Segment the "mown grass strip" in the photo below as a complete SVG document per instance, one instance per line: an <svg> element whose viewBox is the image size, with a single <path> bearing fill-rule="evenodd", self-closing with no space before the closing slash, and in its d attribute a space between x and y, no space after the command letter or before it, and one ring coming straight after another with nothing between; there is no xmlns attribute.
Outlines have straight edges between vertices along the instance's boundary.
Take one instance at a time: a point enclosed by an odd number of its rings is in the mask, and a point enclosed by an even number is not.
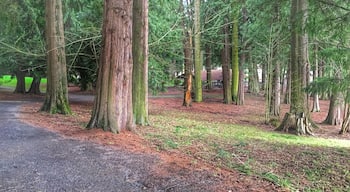
<svg viewBox="0 0 350 192"><path fill-rule="evenodd" d="M151 114L151 118L152 126L144 130L144 135L161 150L178 150L195 158L200 159L220 167L237 170L248 175L254 175L272 182L282 187L292 190L328 190L334 188L345 191L349 189L350 181L349 173L342 170L350 170L350 140L329 139L314 137L299 136L288 134L279 133L272 130L268 131L256 127L243 125L229 124L220 122L201 120L194 113L181 112L174 110L170 110L159 114ZM333 181L338 180L337 184Z"/></svg>

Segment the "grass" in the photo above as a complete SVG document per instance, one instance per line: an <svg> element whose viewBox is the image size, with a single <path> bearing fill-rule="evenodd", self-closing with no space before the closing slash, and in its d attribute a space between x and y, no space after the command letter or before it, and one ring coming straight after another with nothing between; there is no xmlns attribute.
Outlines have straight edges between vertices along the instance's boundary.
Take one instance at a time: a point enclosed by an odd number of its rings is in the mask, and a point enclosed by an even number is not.
<svg viewBox="0 0 350 192"><path fill-rule="evenodd" d="M335 189L341 191L350 191L350 147L350 140L329 139L314 137L299 136L263 130L263 129L251 126L245 126L205 120L200 120L190 113L169 110L166 113L154 114L150 116L152 125L141 132L145 137L157 146L159 150L179 150L193 157L227 169L237 170L248 175L254 175L272 182L284 188L294 191L298 190L317 191L327 191Z"/></svg>
<svg viewBox="0 0 350 192"><path fill-rule="evenodd" d="M12 79L11 75L5 75L0 78L0 86L11 88L15 89L17 82L17 80L14 76ZM27 91L31 85L33 78L31 77L25 77L25 84ZM42 78L41 81L41 91L45 91L46 87L47 80L46 78Z"/></svg>

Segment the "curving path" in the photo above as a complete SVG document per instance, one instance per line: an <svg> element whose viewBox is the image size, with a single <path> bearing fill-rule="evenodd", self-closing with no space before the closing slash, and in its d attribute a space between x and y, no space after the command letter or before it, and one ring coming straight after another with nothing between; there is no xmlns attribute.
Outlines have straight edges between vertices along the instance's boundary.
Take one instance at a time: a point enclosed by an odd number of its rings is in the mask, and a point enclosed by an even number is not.
<svg viewBox="0 0 350 192"><path fill-rule="evenodd" d="M149 154L141 154L91 143L64 138L54 133L38 128L30 126L19 121L16 114L21 102L7 101L9 102L0 101L0 192L6 191L26 191L24 192L51 191L59 192L68 191L81 191L94 192L101 191L106 192L110 191L117 192L158 191L216 191L213 188L222 184L219 178L205 171L196 171L180 170L181 176L172 177L171 170L164 170L165 174L161 175L157 169L162 161L156 156ZM242 190L236 189L232 189L232 191Z"/></svg>

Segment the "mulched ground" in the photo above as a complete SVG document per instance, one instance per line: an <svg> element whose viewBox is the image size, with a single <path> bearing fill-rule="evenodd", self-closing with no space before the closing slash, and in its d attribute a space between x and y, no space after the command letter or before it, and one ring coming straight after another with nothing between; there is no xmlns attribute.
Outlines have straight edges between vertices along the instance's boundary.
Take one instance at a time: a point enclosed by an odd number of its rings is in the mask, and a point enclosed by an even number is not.
<svg viewBox="0 0 350 192"><path fill-rule="evenodd" d="M164 165L172 170L172 177L181 177L181 173L179 167L184 167L188 170L208 170L224 181L224 186L218 187L219 191L225 191L222 189L239 189L242 191L282 191L284 190L270 183L259 178L243 175L237 172L223 169L219 169L204 162L202 163L193 164L193 159L175 150L168 152L159 152L146 141L137 134L125 132L117 135L99 130L94 130L86 131L81 128L89 121L92 106L92 102L82 101L83 102L76 101L70 103L75 116L50 115L38 112L44 96L34 96L36 102L26 103L21 110L22 118L25 122L38 126L46 128L71 138L86 140L129 150L145 153L152 153L156 154L164 160ZM270 131L274 128L264 123L264 99L262 96L246 95L245 106L227 105L223 105L222 102L221 90L204 91L204 103L193 103L192 107L187 108L182 106L182 89L176 88L171 88L166 92L157 97L151 97L149 100L149 113L154 114L165 109L171 109L199 114L201 119L205 119L209 121L216 121L239 124L254 125ZM328 126L320 124L320 129L315 130L316 135L320 137L331 138L350 139L350 133L342 136L337 134L339 130L339 126ZM0 100L32 100L33 95L24 95L12 94L11 92L0 90ZM320 123L326 118L328 107L328 101L321 101L321 112L317 113L312 113L312 118L316 123ZM80 92L75 88L70 88L70 92L76 94L89 94ZM287 105L282 105L282 114L289 110ZM160 175L163 172L159 170Z"/></svg>

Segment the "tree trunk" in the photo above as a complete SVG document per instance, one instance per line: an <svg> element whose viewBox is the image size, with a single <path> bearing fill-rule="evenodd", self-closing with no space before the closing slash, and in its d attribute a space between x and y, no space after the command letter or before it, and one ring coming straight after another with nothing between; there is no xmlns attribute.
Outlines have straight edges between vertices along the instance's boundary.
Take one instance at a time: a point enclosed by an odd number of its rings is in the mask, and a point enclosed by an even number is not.
<svg viewBox="0 0 350 192"><path fill-rule="evenodd" d="M273 65L272 80L272 88L270 110L270 115L274 117L274 118L279 117L280 113L281 101L280 96L281 98L281 93L280 89L281 89L280 79L281 67L280 68L281 63L278 57L279 57L280 46L279 45L280 43L278 38L274 38L272 40L272 61ZM279 15L280 10L279 3L275 3L274 6L274 10L275 8L274 14L275 14L272 22L275 23L279 23L280 21L280 13ZM277 35L278 37L278 30L273 26L275 25L271 25L272 27L273 34L275 34L274 37Z"/></svg>
<svg viewBox="0 0 350 192"><path fill-rule="evenodd" d="M206 58L205 62L206 72L207 73L206 78L207 84L206 88L209 90L213 89L212 88L212 83L211 85L212 80L211 73L211 47L208 45L206 45Z"/></svg>
<svg viewBox="0 0 350 192"><path fill-rule="evenodd" d="M226 17L225 19L225 25L223 26L224 40L224 46L222 50L222 65L223 81L224 99L224 103L227 104L231 104L232 102L232 97L230 83L230 78L229 59L229 35L229 31L227 23L228 23Z"/></svg>
<svg viewBox="0 0 350 192"><path fill-rule="evenodd" d="M133 67L132 54L132 0L126 0L122 1L116 0L105 0L104 5L102 36L102 49L97 84L97 91L91 118L87 126L88 129L95 128L101 128L106 131L110 131L114 133L118 133L125 130L133 130L134 126L133 122L132 91L132 71Z"/></svg>
<svg viewBox="0 0 350 192"><path fill-rule="evenodd" d="M318 61L318 44L316 41L314 49L315 59L315 64L313 72L313 80L316 80L319 76L318 72L319 70L318 71L319 66ZM313 105L312 112L320 112L320 110L319 95L320 94L317 93L313 94Z"/></svg>
<svg viewBox="0 0 350 192"><path fill-rule="evenodd" d="M242 37L242 50L240 55L239 70L239 85L236 103L236 105L244 105L244 101L245 85L245 75L244 68L246 64L247 56L248 49L246 36L245 36L243 32ZM245 25L248 21L248 15L247 8L244 6L243 5L242 12L242 25Z"/></svg>
<svg viewBox="0 0 350 192"><path fill-rule="evenodd" d="M194 0L194 54L195 62L194 66L195 76L194 82L195 80L195 92L194 90L195 95L194 98L195 102L202 102L202 82L201 73L203 66L202 68L201 49L201 44L200 17L200 0Z"/></svg>
<svg viewBox="0 0 350 192"><path fill-rule="evenodd" d="M239 34L238 27L239 29L238 15L233 8L232 19L233 20L232 27L232 68L231 88L232 100L235 102L237 102L238 97L239 81L239 56Z"/></svg>
<svg viewBox="0 0 350 192"><path fill-rule="evenodd" d="M290 104L291 102L291 67L289 62L287 72L286 85L286 89L284 97L284 104Z"/></svg>
<svg viewBox="0 0 350 192"><path fill-rule="evenodd" d="M266 86L267 74L266 76L267 72L267 68L266 64L262 63L264 64L261 64L261 75L262 75L260 87L261 90L264 90Z"/></svg>
<svg viewBox="0 0 350 192"><path fill-rule="evenodd" d="M192 17L190 11L185 12L184 7L184 3L188 3L190 2L186 2L180 1L180 10L183 15L182 20L183 40L184 60L185 77L184 80L184 91L183 106L184 106L188 107L192 105L192 81L193 77L192 72L193 66L192 37L192 33L191 28L188 27L185 20L186 13L188 17Z"/></svg>
<svg viewBox="0 0 350 192"><path fill-rule="evenodd" d="M250 54L251 50L251 48L249 48L249 59L248 64L249 62L249 67L248 86L248 92L256 95L258 94L260 90L259 83L259 78L257 68L257 64L253 61L252 54Z"/></svg>
<svg viewBox="0 0 350 192"><path fill-rule="evenodd" d="M192 53L192 43L191 45L192 40L191 36L191 32L187 32L185 33L184 42L184 53L185 59L184 57L185 69L184 89L184 95L183 106L189 107L192 103L192 70L193 66Z"/></svg>
<svg viewBox="0 0 350 192"><path fill-rule="evenodd" d="M16 86L14 93L19 93L24 94L26 93L25 80L25 72L24 72L20 69L19 68L16 72L16 77L17 81Z"/></svg>
<svg viewBox="0 0 350 192"><path fill-rule="evenodd" d="M135 124L140 125L149 125L148 116L148 54L148 0L137 0L133 2L133 48L132 46L133 54L133 63L132 96L133 110L134 120Z"/></svg>
<svg viewBox="0 0 350 192"><path fill-rule="evenodd" d="M47 0L45 9L46 13L46 29L47 57L47 82L46 97L41 110L53 114L51 113L71 114L71 111L68 100L68 90L66 62L65 49L64 32L63 23L62 4L61 0Z"/></svg>
<svg viewBox="0 0 350 192"><path fill-rule="evenodd" d="M279 61L276 61L274 66L272 78L272 96L270 108L270 115L274 116L275 117L279 117L280 113L281 102L280 95L281 93L280 88L280 65Z"/></svg>
<svg viewBox="0 0 350 192"><path fill-rule="evenodd" d="M339 134L343 134L348 133L350 132L350 113L349 104L347 104L345 105L344 122L342 124L341 129L339 133Z"/></svg>
<svg viewBox="0 0 350 192"><path fill-rule="evenodd" d="M35 75L34 73L33 78L33 80L31 84L30 88L27 93L32 94L38 95L41 94L40 88L41 78L39 75Z"/></svg>
<svg viewBox="0 0 350 192"><path fill-rule="evenodd" d="M308 46L306 29L307 9L307 0L292 0L291 13L291 81L291 98L290 113L286 113L281 125L276 129L284 131L291 129L289 128L295 129L298 135L310 134L311 136L312 132L311 125L309 117L309 113L307 109L307 98L303 88L306 82L306 75L305 68L307 64L307 46Z"/></svg>
<svg viewBox="0 0 350 192"><path fill-rule="evenodd" d="M325 123L331 125L339 125L342 123L341 114L341 109L340 109L342 104L340 98L340 94L338 93L333 93L330 99L329 110L328 109L328 114L326 118L323 123Z"/></svg>

